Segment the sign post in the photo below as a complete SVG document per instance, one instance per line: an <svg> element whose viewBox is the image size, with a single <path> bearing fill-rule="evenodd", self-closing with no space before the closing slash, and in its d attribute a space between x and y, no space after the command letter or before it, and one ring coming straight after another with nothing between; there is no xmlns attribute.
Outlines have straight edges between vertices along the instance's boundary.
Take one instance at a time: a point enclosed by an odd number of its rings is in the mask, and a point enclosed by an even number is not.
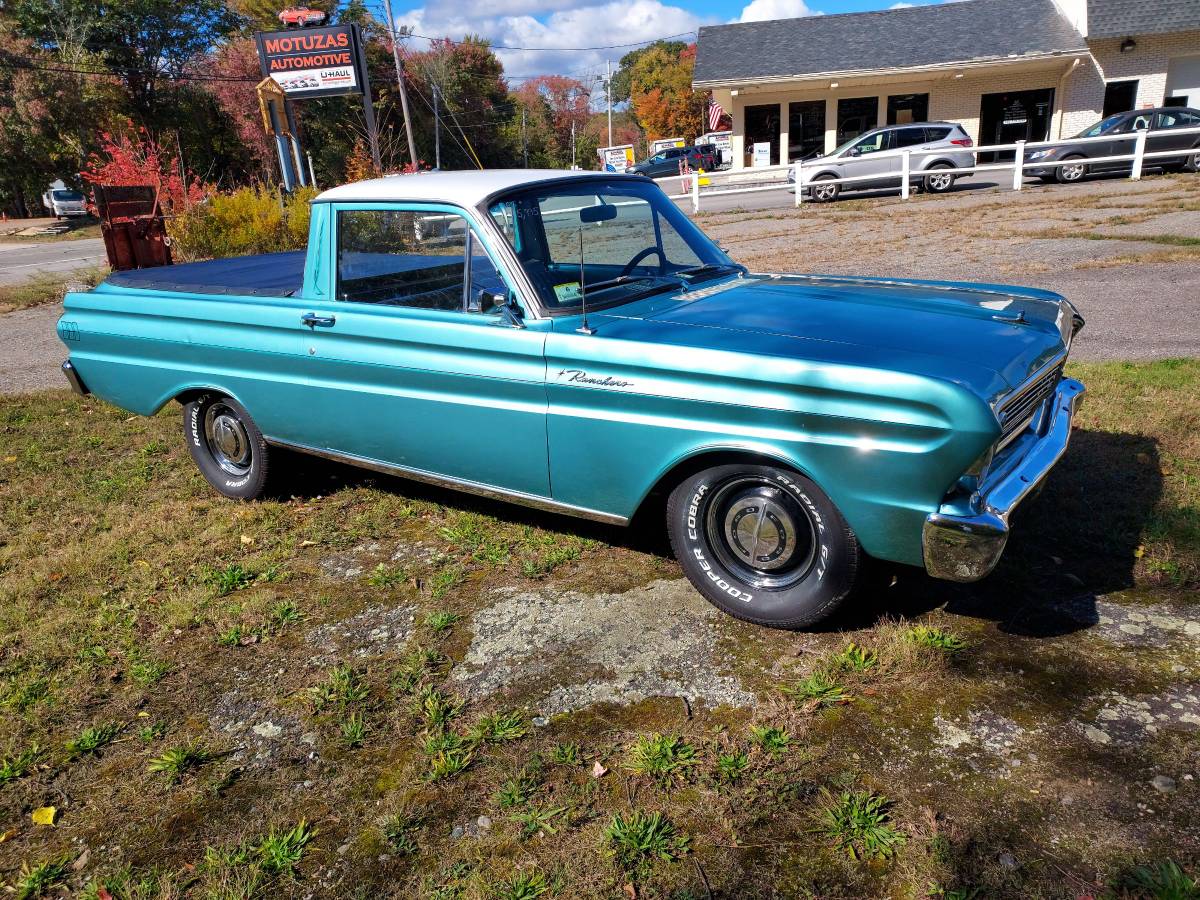
<svg viewBox="0 0 1200 900"><path fill-rule="evenodd" d="M282 94L283 102L325 96L356 94L363 96L364 114L373 161L377 171L382 169L373 103L359 25L349 24L255 34L263 76L275 82ZM280 121L290 119L290 109L281 109Z"/></svg>

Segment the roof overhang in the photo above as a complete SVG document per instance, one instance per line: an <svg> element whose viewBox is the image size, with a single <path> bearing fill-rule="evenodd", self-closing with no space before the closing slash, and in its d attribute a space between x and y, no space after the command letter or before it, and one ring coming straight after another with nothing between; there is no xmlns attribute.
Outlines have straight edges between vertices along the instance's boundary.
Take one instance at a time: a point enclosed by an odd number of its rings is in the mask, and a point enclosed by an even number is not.
<svg viewBox="0 0 1200 900"><path fill-rule="evenodd" d="M879 82L934 79L941 77L954 77L961 72L995 69L1013 70L1050 68L1056 62L1068 62L1079 56L1090 54L1086 45L1075 49L1056 51L1052 53L999 57L988 57L918 66L882 69L836 70L824 72L699 81L693 81L693 88L698 90L729 89L742 90L753 87L780 87L813 85L823 82L855 79L859 83L867 80Z"/></svg>

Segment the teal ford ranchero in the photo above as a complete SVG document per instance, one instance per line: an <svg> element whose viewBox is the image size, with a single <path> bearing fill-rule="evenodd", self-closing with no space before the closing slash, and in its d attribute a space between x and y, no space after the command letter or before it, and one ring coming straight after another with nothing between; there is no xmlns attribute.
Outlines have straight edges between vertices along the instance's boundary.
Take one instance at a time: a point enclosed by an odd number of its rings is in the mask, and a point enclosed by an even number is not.
<svg viewBox="0 0 1200 900"><path fill-rule="evenodd" d="M637 514L662 515L682 568L704 597L732 615L774 627L801 627L828 616L853 589L865 556L923 567L934 577L970 582L989 574L1003 552L1013 509L1038 486L1065 450L1082 385L1062 375L1069 346L1083 319L1056 293L1007 286L748 272L722 252L652 182L639 176L519 170L395 176L334 188L313 202L308 253L284 253L114 274L91 292L68 294L58 332L70 352L64 370L75 388L147 416L173 399L182 404L186 442L203 476L224 496L248 500L262 495L280 450L297 451L604 522L627 523Z"/></svg>

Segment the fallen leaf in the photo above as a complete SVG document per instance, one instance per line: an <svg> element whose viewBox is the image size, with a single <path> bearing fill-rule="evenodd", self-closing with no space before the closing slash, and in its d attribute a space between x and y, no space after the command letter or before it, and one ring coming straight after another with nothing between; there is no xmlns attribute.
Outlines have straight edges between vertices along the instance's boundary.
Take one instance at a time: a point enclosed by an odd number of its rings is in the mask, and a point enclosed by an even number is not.
<svg viewBox="0 0 1200 900"><path fill-rule="evenodd" d="M57 808L53 806L46 806L35 809L31 814L31 819L35 825L54 826L57 815Z"/></svg>
<svg viewBox="0 0 1200 900"><path fill-rule="evenodd" d="M17 829L10 829L1 833L0 834L0 843L3 843L17 835Z"/></svg>
<svg viewBox="0 0 1200 900"><path fill-rule="evenodd" d="M1144 545L1140 545L1135 549L1134 554L1135 558L1141 558L1145 555L1145 550Z"/></svg>
<svg viewBox="0 0 1200 900"><path fill-rule="evenodd" d="M598 761L596 761L592 768L592 776L595 778L602 778L609 770Z"/></svg>
<svg viewBox="0 0 1200 900"><path fill-rule="evenodd" d="M105 887L100 887L97 892L97 900L114 900L111 894Z"/></svg>
<svg viewBox="0 0 1200 900"><path fill-rule="evenodd" d="M304 540L298 545L300 548L304 548L312 546L315 546L317 542L310 540Z"/></svg>
<svg viewBox="0 0 1200 900"><path fill-rule="evenodd" d="M243 533L240 537L240 541L243 546L248 546L253 544L255 540L252 536Z"/></svg>
<svg viewBox="0 0 1200 900"><path fill-rule="evenodd" d="M632 882L624 884L624 891L627 897L631 900L637 900L638 895L636 886Z"/></svg>
<svg viewBox="0 0 1200 900"><path fill-rule="evenodd" d="M14 463L18 460L16 456L8 456L4 458L6 463Z"/></svg>
<svg viewBox="0 0 1200 900"><path fill-rule="evenodd" d="M82 854L74 860L71 866L72 870L78 872L83 870L87 866L90 859L90 849L85 849Z"/></svg>

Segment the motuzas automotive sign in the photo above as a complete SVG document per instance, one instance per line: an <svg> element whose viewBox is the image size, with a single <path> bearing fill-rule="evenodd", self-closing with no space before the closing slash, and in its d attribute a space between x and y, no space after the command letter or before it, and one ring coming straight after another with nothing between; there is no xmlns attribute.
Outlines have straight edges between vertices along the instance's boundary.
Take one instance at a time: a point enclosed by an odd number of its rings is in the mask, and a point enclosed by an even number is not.
<svg viewBox="0 0 1200 900"><path fill-rule="evenodd" d="M359 94L363 91L359 63L360 58L357 25L334 26L255 34L263 73L275 80L289 97L320 96L338 94Z"/></svg>

